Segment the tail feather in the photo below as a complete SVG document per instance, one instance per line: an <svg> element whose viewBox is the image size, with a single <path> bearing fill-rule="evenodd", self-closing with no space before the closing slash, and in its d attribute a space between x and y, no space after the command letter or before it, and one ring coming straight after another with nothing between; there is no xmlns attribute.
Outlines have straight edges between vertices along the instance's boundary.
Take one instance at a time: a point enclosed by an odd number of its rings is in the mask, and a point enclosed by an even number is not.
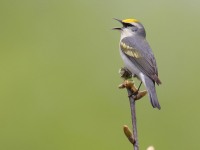
<svg viewBox="0 0 200 150"><path fill-rule="evenodd" d="M151 103L154 108L156 108L161 109L160 105L158 101L157 94L156 93L155 84L150 78L146 77L144 79L144 83L148 93L150 100Z"/></svg>

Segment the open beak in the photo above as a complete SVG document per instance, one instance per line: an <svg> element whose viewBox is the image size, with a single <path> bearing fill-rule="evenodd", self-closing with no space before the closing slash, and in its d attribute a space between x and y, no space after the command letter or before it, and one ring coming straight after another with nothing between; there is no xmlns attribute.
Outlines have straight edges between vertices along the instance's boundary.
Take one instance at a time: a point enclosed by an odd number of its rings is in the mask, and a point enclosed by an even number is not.
<svg viewBox="0 0 200 150"><path fill-rule="evenodd" d="M115 18L112 19L119 21L118 22L122 23L122 20Z"/></svg>
<svg viewBox="0 0 200 150"><path fill-rule="evenodd" d="M120 30L121 32L122 28L118 27L112 28L114 30ZM122 20L114 18L112 19L116 20L122 24L123 24Z"/></svg>

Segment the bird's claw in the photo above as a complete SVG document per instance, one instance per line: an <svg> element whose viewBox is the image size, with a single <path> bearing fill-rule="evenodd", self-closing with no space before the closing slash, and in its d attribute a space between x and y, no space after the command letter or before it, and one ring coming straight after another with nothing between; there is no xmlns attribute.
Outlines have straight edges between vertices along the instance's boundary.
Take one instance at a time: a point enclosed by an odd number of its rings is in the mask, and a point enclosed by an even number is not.
<svg viewBox="0 0 200 150"><path fill-rule="evenodd" d="M120 89L126 88L131 89L132 93L131 93L127 96L130 98L132 96L134 96L134 100L138 100L145 96L147 93L147 91L146 90L142 91L139 91L133 82L129 80L126 80L121 84L119 86Z"/></svg>

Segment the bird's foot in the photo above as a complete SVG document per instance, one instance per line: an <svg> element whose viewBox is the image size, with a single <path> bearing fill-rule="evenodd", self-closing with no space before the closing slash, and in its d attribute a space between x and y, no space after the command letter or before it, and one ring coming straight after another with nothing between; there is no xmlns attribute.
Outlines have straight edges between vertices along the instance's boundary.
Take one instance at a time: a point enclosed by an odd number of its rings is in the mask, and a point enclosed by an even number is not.
<svg viewBox="0 0 200 150"><path fill-rule="evenodd" d="M134 96L134 99L137 100L141 99L143 97L147 94L147 91L146 90L142 91L139 91L139 87L138 89L133 82L129 80L126 80L121 84L119 86L120 89L127 88L131 90L133 92L129 94L128 97Z"/></svg>
<svg viewBox="0 0 200 150"><path fill-rule="evenodd" d="M134 92L133 92L128 95L129 98L133 96L135 96L136 97L138 93L138 91Z"/></svg>

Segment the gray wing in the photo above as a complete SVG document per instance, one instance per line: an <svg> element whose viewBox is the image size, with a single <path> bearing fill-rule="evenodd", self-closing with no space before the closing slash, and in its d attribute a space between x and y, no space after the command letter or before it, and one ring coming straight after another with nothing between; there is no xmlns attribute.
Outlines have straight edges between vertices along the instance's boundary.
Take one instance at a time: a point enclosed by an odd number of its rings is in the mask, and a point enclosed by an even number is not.
<svg viewBox="0 0 200 150"><path fill-rule="evenodd" d="M161 82L158 77L158 72L155 58L151 49L147 41L143 38L139 36L137 37L127 37L122 39L120 43L120 46L123 53L137 66L139 70L145 74L158 84L161 84Z"/></svg>

